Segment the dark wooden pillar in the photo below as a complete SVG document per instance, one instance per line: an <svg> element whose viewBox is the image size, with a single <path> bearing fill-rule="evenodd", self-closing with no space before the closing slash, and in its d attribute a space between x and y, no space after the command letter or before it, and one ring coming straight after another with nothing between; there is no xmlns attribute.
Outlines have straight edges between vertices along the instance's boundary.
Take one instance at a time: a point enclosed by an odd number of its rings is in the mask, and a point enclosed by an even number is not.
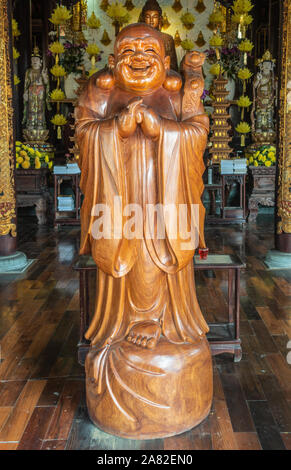
<svg viewBox="0 0 291 470"><path fill-rule="evenodd" d="M280 67L279 80L279 115L278 162L277 195L277 205L276 224L275 245L276 249L282 252L291 253L291 192L290 187L291 183L291 102L288 106L287 97L288 90L291 93L291 5L290 0L284 0L282 3L281 20L281 37L280 58L279 69Z"/></svg>

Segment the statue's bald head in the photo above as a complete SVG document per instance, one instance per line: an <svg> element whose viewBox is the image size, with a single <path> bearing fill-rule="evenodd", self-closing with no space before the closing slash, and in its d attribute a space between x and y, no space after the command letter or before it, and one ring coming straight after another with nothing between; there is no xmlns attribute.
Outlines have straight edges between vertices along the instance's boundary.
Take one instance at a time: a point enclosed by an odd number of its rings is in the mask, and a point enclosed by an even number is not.
<svg viewBox="0 0 291 470"><path fill-rule="evenodd" d="M150 26L143 23L134 23L136 24L131 24L122 29L117 36L115 43L114 50L116 56L117 49L121 41L125 38L134 39L141 38L154 37L160 44L161 49L165 55L164 43L162 36L160 32L154 28Z"/></svg>
<svg viewBox="0 0 291 470"><path fill-rule="evenodd" d="M153 28L142 23L137 23L128 26L121 30L116 39L114 50L114 57L110 60L113 68L116 81L121 87L134 92L143 93L147 93L161 86L165 79L166 73L170 66L170 58L165 56L165 49L161 33Z"/></svg>

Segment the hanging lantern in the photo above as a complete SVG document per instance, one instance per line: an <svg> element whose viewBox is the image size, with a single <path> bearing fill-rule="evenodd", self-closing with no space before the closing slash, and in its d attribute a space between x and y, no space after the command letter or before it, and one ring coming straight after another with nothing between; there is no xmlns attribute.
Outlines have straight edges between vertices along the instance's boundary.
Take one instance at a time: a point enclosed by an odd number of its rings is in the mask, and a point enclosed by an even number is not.
<svg viewBox="0 0 291 470"><path fill-rule="evenodd" d="M202 0L198 0L197 4L195 8L195 10L199 13L203 13L201 12L205 11L206 7L205 8L204 1Z"/></svg>
<svg viewBox="0 0 291 470"><path fill-rule="evenodd" d="M106 11L107 10L109 5L109 1L107 0L102 0L100 4L100 7L105 13Z"/></svg>
<svg viewBox="0 0 291 470"><path fill-rule="evenodd" d="M135 7L132 1L133 0L126 0L124 4L124 7L129 11L131 11Z"/></svg>
<svg viewBox="0 0 291 470"><path fill-rule="evenodd" d="M177 13L182 10L183 6L181 4L180 0L175 0L172 6L172 9Z"/></svg>
<svg viewBox="0 0 291 470"><path fill-rule="evenodd" d="M108 46L111 42L111 40L106 30L104 30L102 37L100 41L104 46Z"/></svg>
<svg viewBox="0 0 291 470"><path fill-rule="evenodd" d="M180 46L182 41L179 33L178 30L177 30L174 37L174 42L176 47L179 47Z"/></svg>
<svg viewBox="0 0 291 470"><path fill-rule="evenodd" d="M162 29L164 30L166 30L170 27L171 23L169 21L166 13L165 12L163 16Z"/></svg>
<svg viewBox="0 0 291 470"><path fill-rule="evenodd" d="M206 42L203 35L202 31L200 31L198 35L196 42L195 40L196 45L200 48L204 46Z"/></svg>

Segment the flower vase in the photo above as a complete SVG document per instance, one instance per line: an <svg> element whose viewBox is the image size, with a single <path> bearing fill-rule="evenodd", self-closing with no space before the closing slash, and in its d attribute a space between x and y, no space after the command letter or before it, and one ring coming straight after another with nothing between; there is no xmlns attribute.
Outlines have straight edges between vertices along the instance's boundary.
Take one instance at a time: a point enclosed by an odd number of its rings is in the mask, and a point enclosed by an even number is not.
<svg viewBox="0 0 291 470"><path fill-rule="evenodd" d="M80 75L75 73L71 73L67 75L64 81L64 86L65 94L67 99L76 99L77 96L76 91L78 90L79 84L74 80Z"/></svg>
<svg viewBox="0 0 291 470"><path fill-rule="evenodd" d="M227 100L232 101L234 99L235 93L236 84L234 79L230 77L227 77L228 82L225 87L226 89L229 93L226 97Z"/></svg>

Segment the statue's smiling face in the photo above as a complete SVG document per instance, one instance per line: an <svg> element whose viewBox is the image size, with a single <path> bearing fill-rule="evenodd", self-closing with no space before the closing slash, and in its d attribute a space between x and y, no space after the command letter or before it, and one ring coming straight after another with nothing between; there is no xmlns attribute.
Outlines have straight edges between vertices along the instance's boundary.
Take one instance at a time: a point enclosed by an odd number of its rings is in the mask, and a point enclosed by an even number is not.
<svg viewBox="0 0 291 470"><path fill-rule="evenodd" d="M145 26L130 28L123 34L118 36L115 46L115 54L114 73L116 81L121 88L142 94L156 89L163 85L166 75L166 71L169 67L169 57L165 57L164 45L159 33Z"/></svg>

